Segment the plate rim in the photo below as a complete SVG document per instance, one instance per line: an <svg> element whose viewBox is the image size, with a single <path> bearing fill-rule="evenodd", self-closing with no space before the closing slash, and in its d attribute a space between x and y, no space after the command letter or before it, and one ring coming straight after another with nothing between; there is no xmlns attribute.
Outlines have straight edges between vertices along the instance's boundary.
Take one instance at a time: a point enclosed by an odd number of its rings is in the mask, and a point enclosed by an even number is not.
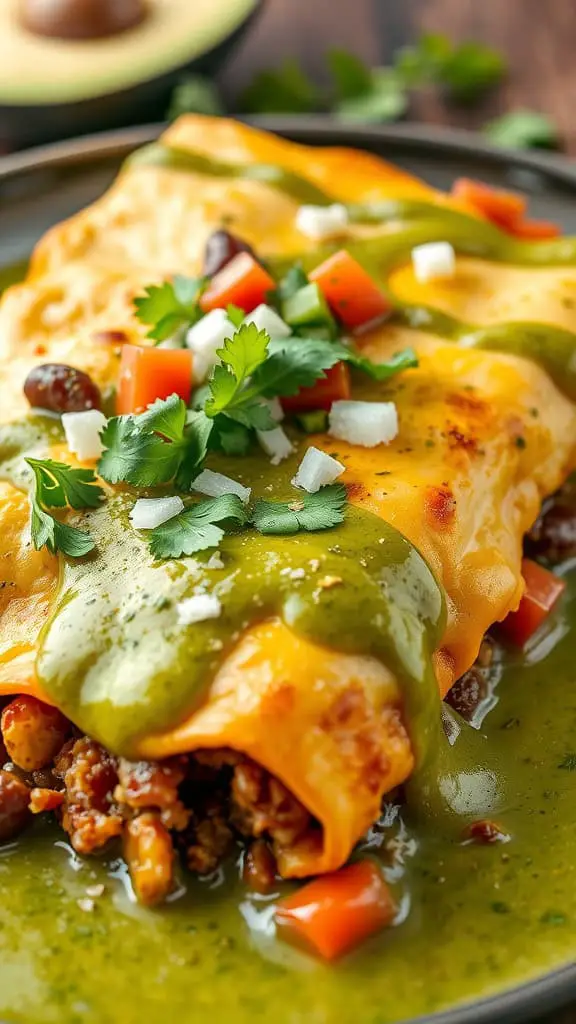
<svg viewBox="0 0 576 1024"><path fill-rule="evenodd" d="M559 183L576 188L576 164L565 155L543 150L518 150L496 146L483 138L479 133L463 129L432 126L418 122L407 122L390 125L367 125L338 121L325 115L277 116L236 117L236 119L263 130L322 144L359 147L377 143L403 146L416 151L424 149L437 151L444 155L478 157L500 166L513 166L545 175ZM20 174L44 168L78 165L95 160L120 157L132 149L155 140L167 126L163 121L136 126L109 130L37 146L0 157L0 183ZM342 141L335 143L334 137L341 137Z"/></svg>
<svg viewBox="0 0 576 1024"><path fill-rule="evenodd" d="M547 151L521 151L494 146L477 133L463 129L438 127L416 122L377 126L339 122L325 115L236 118L253 126L309 144L326 144L358 147L381 145L402 146L417 153L433 150L447 156L477 157L498 166L521 168L544 176L556 183L576 190L576 165L565 156ZM502 1024L521 1024L566 1006L576 995L576 950L574 961L539 975L518 985L470 1002L462 1002L447 1010L403 1020L398 1024L488 1024L497 1020ZM110 130L39 146L0 157L0 185L21 175L60 167L65 168L124 157L135 148L154 141L167 126L163 123L152 123L139 126Z"/></svg>

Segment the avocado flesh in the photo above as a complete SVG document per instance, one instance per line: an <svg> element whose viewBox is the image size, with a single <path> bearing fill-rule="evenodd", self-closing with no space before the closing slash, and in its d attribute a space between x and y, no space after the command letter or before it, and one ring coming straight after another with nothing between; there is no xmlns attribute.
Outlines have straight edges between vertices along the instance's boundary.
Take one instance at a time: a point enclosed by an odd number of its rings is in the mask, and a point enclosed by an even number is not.
<svg viewBox="0 0 576 1024"><path fill-rule="evenodd" d="M70 41L33 35L18 24L15 14L15 3L0 5L0 104L25 106L71 103L121 91L166 74L208 52L237 30L258 5L258 0L149 0L150 12L141 24L131 30L103 39Z"/></svg>

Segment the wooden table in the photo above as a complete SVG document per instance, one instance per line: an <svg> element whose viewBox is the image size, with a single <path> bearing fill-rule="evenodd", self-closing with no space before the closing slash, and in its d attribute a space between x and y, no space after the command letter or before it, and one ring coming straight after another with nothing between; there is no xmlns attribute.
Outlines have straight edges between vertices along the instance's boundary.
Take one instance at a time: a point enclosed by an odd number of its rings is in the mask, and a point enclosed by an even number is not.
<svg viewBox="0 0 576 1024"><path fill-rule="evenodd" d="M455 40L474 39L493 45L506 55L510 68L507 82L472 111L446 105L438 95L432 92L414 95L409 113L410 119L474 128L499 112L524 107L541 110L551 116L559 127L567 150L576 154L576 0L265 0L265 8L253 30L230 64L223 78L226 93L233 105L234 95L244 87L258 69L272 67L286 57L296 57L313 77L321 82L324 77L323 53L331 47L345 47L375 64L387 63L395 50L424 31L445 33Z"/></svg>
<svg viewBox="0 0 576 1024"><path fill-rule="evenodd" d="M326 78L323 55L331 46L349 49L373 64L387 64L396 49L410 42L421 32L443 32L454 40L475 38L502 50L511 68L506 82L472 110L449 106L433 90L413 95L409 115L410 119L475 129L500 112L524 107L542 111L552 117L560 130L566 151L576 154L576 0L266 0L263 14L225 71L221 81L232 108L235 96L249 82L257 70L273 67L287 57L296 57L315 80L322 82ZM576 1009L557 1014L542 1024L576 1024Z"/></svg>

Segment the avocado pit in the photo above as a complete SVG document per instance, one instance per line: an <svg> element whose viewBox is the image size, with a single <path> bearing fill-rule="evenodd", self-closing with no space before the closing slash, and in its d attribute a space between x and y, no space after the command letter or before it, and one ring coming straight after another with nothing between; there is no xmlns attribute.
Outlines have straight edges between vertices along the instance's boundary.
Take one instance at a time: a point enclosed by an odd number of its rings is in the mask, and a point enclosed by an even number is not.
<svg viewBox="0 0 576 1024"><path fill-rule="evenodd" d="M38 36L72 40L103 38L118 34L139 25L149 12L148 4L143 0L21 0L18 13L20 24L28 31Z"/></svg>

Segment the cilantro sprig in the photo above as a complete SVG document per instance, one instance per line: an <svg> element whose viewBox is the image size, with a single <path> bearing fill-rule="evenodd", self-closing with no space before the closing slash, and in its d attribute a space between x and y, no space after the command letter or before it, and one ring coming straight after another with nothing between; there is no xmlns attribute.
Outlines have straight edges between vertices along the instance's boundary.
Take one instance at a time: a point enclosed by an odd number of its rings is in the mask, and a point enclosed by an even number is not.
<svg viewBox="0 0 576 1024"><path fill-rule="evenodd" d="M337 483L323 487L315 493L303 493L289 501L274 501L259 499L255 504L252 514L252 522L259 533L267 535L292 535L302 530L312 532L329 529L343 522L346 502L346 487Z"/></svg>
<svg viewBox="0 0 576 1024"><path fill-rule="evenodd" d="M224 535L224 527L243 526L246 522L248 514L245 506L237 495L226 494L215 498L199 502L153 530L150 537L150 550L154 557L160 559L189 556L207 548L218 546Z"/></svg>
<svg viewBox="0 0 576 1024"><path fill-rule="evenodd" d="M207 454L212 422L203 411L190 411L178 395L174 394L163 400L157 400L144 414L112 417L108 422L101 436L104 450L98 465L99 476L111 484L126 482L138 487L145 488L162 485L174 481L181 490L188 490Z"/></svg>
<svg viewBox="0 0 576 1024"><path fill-rule="evenodd" d="M174 335L180 328L188 328L198 321L203 314L198 303L205 284L204 278L191 278L181 275L174 275L173 279L158 285L152 285L144 289L144 295L134 299L135 315L140 322L150 327L147 336L159 343Z"/></svg>
<svg viewBox="0 0 576 1024"><path fill-rule="evenodd" d="M263 535L292 535L301 531L316 532L331 528L343 522L347 497L345 487L341 484L333 484L322 488L314 494L299 492L293 499L282 501L258 499L251 512L236 494L226 494L219 497L200 501L151 531L150 538L150 550L155 559L167 559L193 555L202 550L218 546L226 532L250 526Z"/></svg>
<svg viewBox="0 0 576 1024"><path fill-rule="evenodd" d="M93 470L76 468L48 459L42 460L29 457L25 460L34 473L34 486L31 499L32 506L31 527L32 542L37 550L46 547L53 555L59 551L71 557L81 557L94 549L95 545L89 533L61 522L45 510L52 508L70 507L74 509L95 508L99 506L104 496L103 490L97 484Z"/></svg>

